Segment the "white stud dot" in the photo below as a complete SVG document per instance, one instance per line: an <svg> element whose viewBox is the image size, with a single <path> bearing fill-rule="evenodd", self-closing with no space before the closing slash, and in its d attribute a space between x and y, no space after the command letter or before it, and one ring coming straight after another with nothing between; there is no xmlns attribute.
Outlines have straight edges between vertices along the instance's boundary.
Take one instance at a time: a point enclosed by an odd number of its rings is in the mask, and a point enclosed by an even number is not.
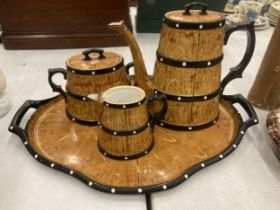
<svg viewBox="0 0 280 210"><path fill-rule="evenodd" d="M75 74L75 72L76 71L72 70L72 73Z"/></svg>
<svg viewBox="0 0 280 210"><path fill-rule="evenodd" d="M176 24L176 26L178 29L180 25L178 24Z"/></svg>
<svg viewBox="0 0 280 210"><path fill-rule="evenodd" d="M126 107L126 105L121 106L125 109Z"/></svg>
<svg viewBox="0 0 280 210"><path fill-rule="evenodd" d="M13 126L10 126L10 130L13 130Z"/></svg>
<svg viewBox="0 0 280 210"><path fill-rule="evenodd" d="M142 193L142 189L140 188L138 188L138 193Z"/></svg>
<svg viewBox="0 0 280 210"><path fill-rule="evenodd" d="M72 118L72 121L75 121L75 118Z"/></svg>
<svg viewBox="0 0 280 210"><path fill-rule="evenodd" d="M95 75L95 71L92 71L91 74L94 75Z"/></svg>
<svg viewBox="0 0 280 210"><path fill-rule="evenodd" d="M111 193L115 193L115 188L112 188L111 191Z"/></svg>
<svg viewBox="0 0 280 210"><path fill-rule="evenodd" d="M136 134L136 131L133 131L133 134Z"/></svg>
<svg viewBox="0 0 280 210"><path fill-rule="evenodd" d="M123 158L126 160L128 160L128 157Z"/></svg>
<svg viewBox="0 0 280 210"><path fill-rule="evenodd" d="M117 69L114 67L113 70L114 71Z"/></svg>
<svg viewBox="0 0 280 210"><path fill-rule="evenodd" d="M98 120L97 124L100 125L100 122Z"/></svg>
<svg viewBox="0 0 280 210"><path fill-rule="evenodd" d="M220 28L223 24L221 21L219 24Z"/></svg>
<svg viewBox="0 0 280 210"><path fill-rule="evenodd" d="M199 25L199 29L203 29L203 25Z"/></svg>
<svg viewBox="0 0 280 210"><path fill-rule="evenodd" d="M83 97L83 101L87 100L85 99L87 98Z"/></svg>
<svg viewBox="0 0 280 210"><path fill-rule="evenodd" d="M105 106L109 107L109 104L107 103L106 102Z"/></svg>
<svg viewBox="0 0 280 210"><path fill-rule="evenodd" d="M104 155L107 156L107 154L108 153L104 152Z"/></svg>
<svg viewBox="0 0 280 210"><path fill-rule="evenodd" d="M240 132L243 136L245 132L243 131Z"/></svg>
<svg viewBox="0 0 280 210"><path fill-rule="evenodd" d="M163 190L166 190L168 188L166 187L168 186L164 185L162 186Z"/></svg>
<svg viewBox="0 0 280 210"><path fill-rule="evenodd" d="M150 124L150 123L148 123L147 125L149 128Z"/></svg>
<svg viewBox="0 0 280 210"><path fill-rule="evenodd" d="M24 145L27 145L29 143L26 141L25 140Z"/></svg>
<svg viewBox="0 0 280 210"><path fill-rule="evenodd" d="M201 167L203 167L204 169L205 165L204 162L203 164L202 162Z"/></svg>
<svg viewBox="0 0 280 210"><path fill-rule="evenodd" d="M177 101L181 101L181 97L176 98L179 100Z"/></svg>
<svg viewBox="0 0 280 210"><path fill-rule="evenodd" d="M153 92L156 94L159 92L156 90Z"/></svg>
<svg viewBox="0 0 280 210"><path fill-rule="evenodd" d="M159 124L162 126L165 124L161 123Z"/></svg>
<svg viewBox="0 0 280 210"><path fill-rule="evenodd" d="M145 154L149 153L147 152L149 151L145 151Z"/></svg>
<svg viewBox="0 0 280 210"><path fill-rule="evenodd" d="M141 102L138 102L139 107L141 104Z"/></svg>
<svg viewBox="0 0 280 210"><path fill-rule="evenodd" d="M69 173L72 175L73 175L74 171L71 170Z"/></svg>
<svg viewBox="0 0 280 210"><path fill-rule="evenodd" d="M192 130L192 127L187 128L190 130Z"/></svg>
<svg viewBox="0 0 280 210"><path fill-rule="evenodd" d="M216 124L217 121L215 120L214 119L213 124Z"/></svg>
<svg viewBox="0 0 280 210"><path fill-rule="evenodd" d="M209 62L208 60L207 65L210 66L211 64L210 60Z"/></svg>
<svg viewBox="0 0 280 210"><path fill-rule="evenodd" d="M204 100L207 100L208 97L206 96L204 96Z"/></svg>
<svg viewBox="0 0 280 210"><path fill-rule="evenodd" d="M223 156L221 153L219 156L222 160Z"/></svg>
<svg viewBox="0 0 280 210"><path fill-rule="evenodd" d="M188 63L184 62L183 61L182 66L186 67L184 66L187 66L187 64Z"/></svg>
<svg viewBox="0 0 280 210"><path fill-rule="evenodd" d="M117 132L113 132L114 135L117 135Z"/></svg>
<svg viewBox="0 0 280 210"><path fill-rule="evenodd" d="M51 165L52 169L55 165L53 162Z"/></svg>
<svg viewBox="0 0 280 210"><path fill-rule="evenodd" d="M184 176L185 179L188 179L189 177L186 173Z"/></svg>
<svg viewBox="0 0 280 210"><path fill-rule="evenodd" d="M163 62L163 58L160 58L160 61Z"/></svg>
<svg viewBox="0 0 280 210"><path fill-rule="evenodd" d="M258 120L256 119L253 121L256 123L258 123Z"/></svg>
<svg viewBox="0 0 280 210"><path fill-rule="evenodd" d="M235 144L233 144L233 147L236 148L238 146Z"/></svg>
<svg viewBox="0 0 280 210"><path fill-rule="evenodd" d="M91 182L89 182L88 185L91 186L94 184Z"/></svg>
<svg viewBox="0 0 280 210"><path fill-rule="evenodd" d="M38 157L37 153L34 157L36 160Z"/></svg>

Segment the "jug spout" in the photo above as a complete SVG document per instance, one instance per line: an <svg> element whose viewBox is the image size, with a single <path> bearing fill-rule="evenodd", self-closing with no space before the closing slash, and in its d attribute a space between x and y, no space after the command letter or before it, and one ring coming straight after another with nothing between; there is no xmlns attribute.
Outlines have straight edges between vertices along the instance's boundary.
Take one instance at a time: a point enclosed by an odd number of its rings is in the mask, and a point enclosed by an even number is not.
<svg viewBox="0 0 280 210"><path fill-rule="evenodd" d="M137 85L145 91L147 95L151 95L153 94L154 86L147 73L142 55L139 47L137 43L135 38L132 33L127 27L124 23L124 21L121 21L117 22L109 23L108 28L118 32L122 36L129 46L133 59L135 71L135 78Z"/></svg>

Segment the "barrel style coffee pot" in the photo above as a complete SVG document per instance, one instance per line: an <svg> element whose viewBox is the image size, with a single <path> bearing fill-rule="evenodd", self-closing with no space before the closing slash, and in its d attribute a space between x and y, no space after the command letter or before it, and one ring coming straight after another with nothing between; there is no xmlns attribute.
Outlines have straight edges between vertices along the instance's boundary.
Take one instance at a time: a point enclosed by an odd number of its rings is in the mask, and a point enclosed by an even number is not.
<svg viewBox="0 0 280 210"><path fill-rule="evenodd" d="M223 14L216 12L207 10L207 5L199 3L191 3L184 6L185 10L172 11L165 14L162 27L159 45L156 54L157 57L154 68L153 82L149 79L140 50L135 39L123 22L113 23L109 24L109 28L118 31L129 44L133 58L135 70L138 72L136 79L138 86L145 90L148 95L153 92L166 94L168 101L168 109L164 118L159 124L164 127L177 130L196 130L208 127L216 123L219 117L219 107L220 97L226 85L232 80L236 78L241 77L252 56L255 45L254 22L225 27L225 18ZM237 66L230 69L230 73L221 81L221 62L223 59L223 45L226 44L232 32L244 29L247 33L247 46L245 54L240 62ZM199 7L199 10L192 10L193 7Z"/></svg>

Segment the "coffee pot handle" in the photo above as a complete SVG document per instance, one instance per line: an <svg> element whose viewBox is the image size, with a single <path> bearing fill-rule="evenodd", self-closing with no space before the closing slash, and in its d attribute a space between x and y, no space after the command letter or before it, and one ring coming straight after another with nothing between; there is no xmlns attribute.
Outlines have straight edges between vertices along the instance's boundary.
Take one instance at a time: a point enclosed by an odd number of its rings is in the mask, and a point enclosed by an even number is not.
<svg viewBox="0 0 280 210"><path fill-rule="evenodd" d="M245 30L247 35L247 45L245 53L241 61L237 66L230 68L230 70L229 74L225 76L221 83L221 94L222 94L227 84L231 81L237 78L242 78L242 76L243 72L249 63L252 57L255 48L255 44L256 40L254 28L254 21L252 21L252 22L244 24L234 25L229 25L226 29L224 43L226 46L230 36L233 32L241 30Z"/></svg>
<svg viewBox="0 0 280 210"><path fill-rule="evenodd" d="M161 94L155 94L147 97L147 103L150 117L152 118L151 125L152 123L152 126L158 122L163 118L167 111L167 98L165 94L159 93ZM160 111L153 113L150 112L149 108L154 102L155 101L160 101L162 103L162 107Z"/></svg>
<svg viewBox="0 0 280 210"><path fill-rule="evenodd" d="M59 73L63 75L64 79L68 78L67 77L67 70L62 68L55 68L51 69L48 69L48 81L50 85L54 92L59 92L66 100L66 94L64 90L62 89L61 85L58 85L54 83L52 79L55 74Z"/></svg>

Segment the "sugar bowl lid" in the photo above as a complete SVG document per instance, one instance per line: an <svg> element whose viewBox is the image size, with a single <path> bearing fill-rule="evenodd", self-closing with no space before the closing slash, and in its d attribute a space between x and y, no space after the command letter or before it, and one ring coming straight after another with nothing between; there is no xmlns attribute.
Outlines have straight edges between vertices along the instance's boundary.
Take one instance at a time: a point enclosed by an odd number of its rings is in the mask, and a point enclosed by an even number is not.
<svg viewBox="0 0 280 210"><path fill-rule="evenodd" d="M118 54L111 52L105 51L102 49L92 48L94 49L89 49L82 52L69 58L66 62L66 63L68 70L74 70L78 73L85 74L92 71L96 72L101 71L115 70L119 68L123 65L123 58Z"/></svg>
<svg viewBox="0 0 280 210"><path fill-rule="evenodd" d="M181 29L194 29L203 30L212 29L224 26L225 24L225 18L223 14L218 12L210 11L207 10L209 5L201 3L195 2L194 3L190 3L185 5L185 10L179 10L167 12L165 15L164 21L169 27ZM199 7L202 9L198 10L190 10L194 7Z"/></svg>

